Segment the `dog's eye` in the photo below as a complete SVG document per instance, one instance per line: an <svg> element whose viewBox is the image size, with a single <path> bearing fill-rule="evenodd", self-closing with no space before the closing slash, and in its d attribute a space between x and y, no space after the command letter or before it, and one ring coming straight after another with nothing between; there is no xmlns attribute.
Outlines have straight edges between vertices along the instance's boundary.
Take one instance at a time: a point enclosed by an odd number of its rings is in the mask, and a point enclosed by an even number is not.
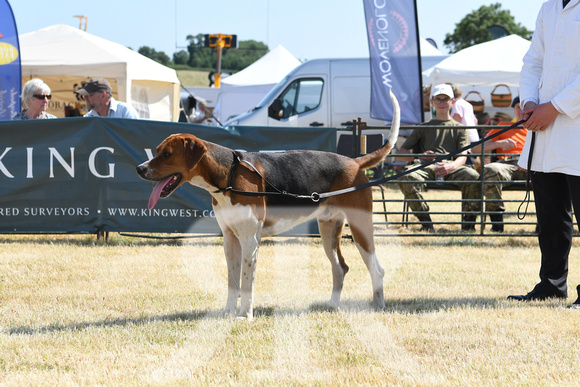
<svg viewBox="0 0 580 387"><path fill-rule="evenodd" d="M169 152L164 152L163 155L163 157L167 159L167 158L171 157L171 153Z"/></svg>

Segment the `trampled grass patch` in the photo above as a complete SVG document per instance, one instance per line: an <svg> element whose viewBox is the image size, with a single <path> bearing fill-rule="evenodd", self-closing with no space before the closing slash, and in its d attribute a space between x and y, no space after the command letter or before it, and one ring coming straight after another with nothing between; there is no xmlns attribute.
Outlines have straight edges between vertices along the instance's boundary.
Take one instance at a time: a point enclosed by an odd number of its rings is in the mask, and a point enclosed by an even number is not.
<svg viewBox="0 0 580 387"><path fill-rule="evenodd" d="M337 311L323 306L331 291L330 265L317 238L274 238L265 240L258 259L254 322L241 321L221 313L226 301L226 266L220 238L201 238L179 241L133 239L113 234L108 244L99 243L93 236L1 236L0 285L0 382L4 385L294 385L572 385L580 379L577 365L580 360L580 314L565 307L575 298L574 287L580 280L580 262L576 240L570 257L570 300L522 304L506 301L506 295L528 291L538 281L539 253L534 237L515 244L507 238L454 239L418 238L377 238L377 251L385 272L386 311L378 313L371 310L371 280L352 242L344 240L344 253L351 269L346 277L341 306Z"/></svg>

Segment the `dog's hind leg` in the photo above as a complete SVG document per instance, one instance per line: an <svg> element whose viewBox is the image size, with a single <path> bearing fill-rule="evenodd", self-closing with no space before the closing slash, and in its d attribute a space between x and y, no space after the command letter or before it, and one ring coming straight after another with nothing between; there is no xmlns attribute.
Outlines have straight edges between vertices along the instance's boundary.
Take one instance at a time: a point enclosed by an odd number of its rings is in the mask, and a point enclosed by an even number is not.
<svg viewBox="0 0 580 387"><path fill-rule="evenodd" d="M373 228L371 212L352 208L346 212L347 220L355 243L368 270L371 277L373 290L373 306L375 310L384 310L385 308L383 285L384 270L377 259L373 236Z"/></svg>
<svg viewBox="0 0 580 387"><path fill-rule="evenodd" d="M339 304L345 276L349 269L345 262L340 249L340 242L344 221L342 214L336 214L329 218L319 217L318 222L319 230L325 252L332 266L333 286L332 294L328 304L332 307L337 308Z"/></svg>
<svg viewBox="0 0 580 387"><path fill-rule="evenodd" d="M241 268L241 246L238 239L229 228L225 228L222 230L223 234L223 245L227 264L228 276L228 293L225 311L226 313L237 314L237 305L240 294Z"/></svg>

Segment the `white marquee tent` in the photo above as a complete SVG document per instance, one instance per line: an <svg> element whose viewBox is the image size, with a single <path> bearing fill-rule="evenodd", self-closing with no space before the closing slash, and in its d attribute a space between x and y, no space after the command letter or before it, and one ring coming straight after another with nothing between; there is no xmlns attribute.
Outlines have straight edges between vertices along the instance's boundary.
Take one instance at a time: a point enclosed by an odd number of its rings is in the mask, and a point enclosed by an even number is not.
<svg viewBox="0 0 580 387"><path fill-rule="evenodd" d="M48 111L60 117L64 116L65 107L77 106L81 111L84 103L76 98L74 91L80 87L82 82L97 76L105 77L111 84L115 98L132 104L137 110L142 118L166 121L177 121L179 116L179 82L175 70L166 67L120 44L109 41L67 25L54 25L19 36L21 56L23 83L34 77L42 78L51 88L53 96Z"/></svg>
<svg viewBox="0 0 580 387"><path fill-rule="evenodd" d="M231 116L243 113L255 107L266 94L292 70L301 63L286 49L281 44L241 71L226 78L222 81L218 98L214 111L214 115L222 122Z"/></svg>
<svg viewBox="0 0 580 387"><path fill-rule="evenodd" d="M523 63L523 58L530 46L530 42L516 35L509 36L472 46L462 50L448 57L429 69L423 71L424 84L436 84L448 82L459 85L488 86L499 84L506 84L510 86L519 86L519 76Z"/></svg>
<svg viewBox="0 0 580 387"><path fill-rule="evenodd" d="M435 47L424 38L420 38L420 42L421 60L422 70L425 70L435 65L443 60L450 55L442 53L439 49Z"/></svg>

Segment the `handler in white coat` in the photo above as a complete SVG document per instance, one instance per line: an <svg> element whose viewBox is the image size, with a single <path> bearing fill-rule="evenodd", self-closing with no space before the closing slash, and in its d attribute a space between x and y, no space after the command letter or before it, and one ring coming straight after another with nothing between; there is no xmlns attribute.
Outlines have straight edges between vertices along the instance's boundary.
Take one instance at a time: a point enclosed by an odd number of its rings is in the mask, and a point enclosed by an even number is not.
<svg viewBox="0 0 580 387"><path fill-rule="evenodd" d="M520 81L520 99L528 132L525 145L519 160L519 166L527 169L533 133L535 140L530 170L534 193L539 231L538 237L541 254L540 281L529 294L509 296L508 299L523 301L543 300L549 298L567 298L568 257L572 242L573 225L572 203L575 209L576 219L580 218L580 163L577 157L580 147L580 0L548 0L540 8L530 48L524 58ZM580 307L580 298L571 306Z"/></svg>

